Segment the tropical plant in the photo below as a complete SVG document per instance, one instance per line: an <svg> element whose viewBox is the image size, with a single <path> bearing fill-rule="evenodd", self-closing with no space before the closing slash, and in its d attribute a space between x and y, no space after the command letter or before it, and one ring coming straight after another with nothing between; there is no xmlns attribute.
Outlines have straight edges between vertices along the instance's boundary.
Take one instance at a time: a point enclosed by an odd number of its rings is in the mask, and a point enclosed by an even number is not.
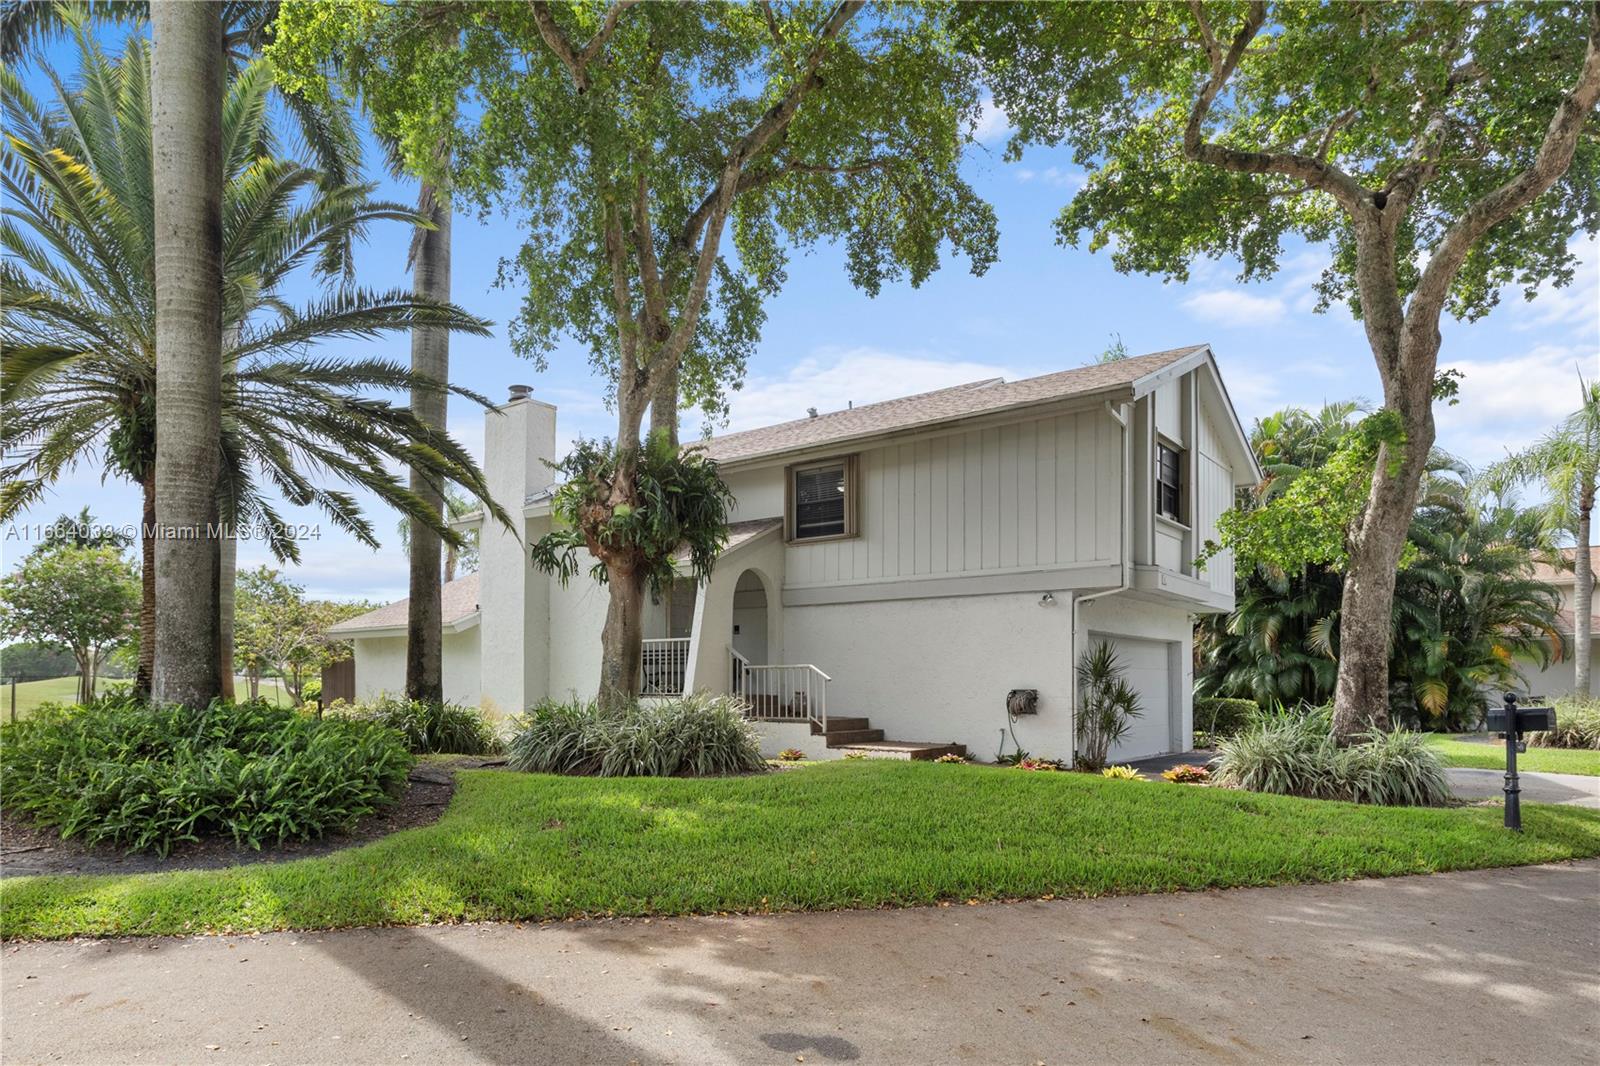
<svg viewBox="0 0 1600 1066"><path fill-rule="evenodd" d="M448 701L433 703L385 694L374 700L357 704L339 712L349 717L374 722L400 733L411 752L418 754L439 754L486 755L500 752L501 742L493 727L479 710Z"/></svg>
<svg viewBox="0 0 1600 1066"><path fill-rule="evenodd" d="M1215 783L1252 791L1390 805L1442 805L1452 797L1442 764L1423 734L1402 730L1366 732L1353 743L1341 744L1331 733L1332 709L1325 707L1307 712L1266 715L1240 734L1222 741L1212 762Z"/></svg>
<svg viewBox="0 0 1600 1066"><path fill-rule="evenodd" d="M777 760L784 762L797 762L807 759L806 753L802 750L797 748L786 748L777 753Z"/></svg>
<svg viewBox="0 0 1600 1066"><path fill-rule="evenodd" d="M1134 719L1142 716L1142 699L1124 676L1117 652L1109 642L1100 641L1085 651L1077 662L1077 678L1079 706L1075 724L1077 765L1082 769L1097 770L1105 767L1110 749L1127 735Z"/></svg>
<svg viewBox="0 0 1600 1066"><path fill-rule="evenodd" d="M1172 783L1203 784L1209 781L1211 777L1211 771L1203 766L1191 764L1182 764L1161 772L1162 779Z"/></svg>
<svg viewBox="0 0 1600 1066"><path fill-rule="evenodd" d="M26 719L0 727L0 772L5 776L5 810L89 844L109 844L165 855L177 844L221 837L251 849L292 839L313 839L389 805L404 785L413 761L396 732L373 724L332 718L320 720L258 702L216 702L204 707L154 706L120 695L70 709L47 705Z"/></svg>
<svg viewBox="0 0 1600 1066"><path fill-rule="evenodd" d="M1540 441L1491 468L1489 476L1502 483L1540 482L1548 498L1543 513L1547 528L1574 536L1573 658L1575 662L1575 692L1587 697L1591 690L1590 666L1591 662L1594 574L1592 564L1593 511L1600 488L1600 382L1585 382L1580 375L1581 406Z"/></svg>
<svg viewBox="0 0 1600 1066"><path fill-rule="evenodd" d="M458 536L387 468L396 463L427 468L441 484L455 482L481 498L488 496L476 464L459 444L421 424L408 409L366 395L369 390L410 389L418 380L402 365L379 358L347 360L307 355L307 345L406 330L420 322L481 334L488 325L452 307L419 300L403 290L374 292L345 285L300 308L282 294L286 281L303 265L332 280L344 271L343 249L369 222L416 220L409 208L370 200L368 186L332 186L324 174L278 155L269 123L269 71L259 63L246 66L229 86L220 141L226 184L222 233L223 315L229 345L222 366L220 507L230 525L257 528L280 560L297 561L298 548L270 500L272 489L296 506L318 506L337 525L375 548L378 540L353 495L318 483L327 478L370 491L404 513L430 520L448 541ZM0 492L0 519L15 516L73 464L104 453L107 468L142 486L145 592L141 623L141 685L148 684L155 625L156 290L150 267L155 242L151 158L150 48L135 37L116 61L80 32L80 88L72 91L51 71L58 98L50 109L39 104L10 70L0 74L9 138L0 170L8 200L0 243L8 255L0 273L4 354L4 488Z"/></svg>
<svg viewBox="0 0 1600 1066"><path fill-rule="evenodd" d="M0 580L0 638L26 640L71 651L79 674L79 701L94 699L97 670L104 656L130 634L139 597L139 586L135 570L118 549L111 547L77 547L68 545L25 556L15 570Z"/></svg>
<svg viewBox="0 0 1600 1066"><path fill-rule="evenodd" d="M1556 701L1555 708L1557 729L1550 731L1539 731L1526 734L1526 741L1531 747L1576 748L1600 750L1600 700L1573 695Z"/></svg>
<svg viewBox="0 0 1600 1066"><path fill-rule="evenodd" d="M1592 194L1600 161L1595 104L1600 98L1600 10L1592 4L1340 4L1148 0L1144 3L958 4L969 45L987 60L985 77L1014 128L1013 155L1028 143L1066 144L1088 176L1056 223L1063 243L1110 249L1115 267L1185 279L1196 258L1234 258L1244 281L1272 276L1298 238L1331 253L1317 285L1321 307L1347 302L1361 322L1391 422L1348 528L1348 574L1342 601L1336 732L1351 737L1386 715L1393 584L1435 433L1433 404L1457 388L1453 372L1439 369L1444 313L1469 321L1487 314L1512 285L1533 296L1541 283L1570 284L1580 244L1571 238L1600 226Z"/></svg>
<svg viewBox="0 0 1600 1066"><path fill-rule="evenodd" d="M1440 481L1429 505L1420 509L1410 532L1411 558L1397 578L1391 668L1391 714L1399 721L1436 728L1467 728L1476 724L1482 713L1482 689L1521 687L1518 662L1549 662L1552 646L1559 647L1557 590L1534 576L1535 557L1548 542L1538 513L1518 510L1462 484L1453 499Z"/></svg>
<svg viewBox="0 0 1600 1066"><path fill-rule="evenodd" d="M1192 714L1194 728L1197 733L1202 731L1213 738L1232 735L1247 727L1252 720L1260 714L1260 708L1257 702L1246 699L1195 696Z"/></svg>
<svg viewBox="0 0 1600 1066"><path fill-rule="evenodd" d="M458 575L475 573L478 569L480 538L478 530L474 529L462 534L460 543L447 543L444 549L443 582L454 581ZM444 492L443 498L444 514L451 522L464 517L477 509L477 503L458 491ZM402 518L397 527L401 547L410 555L412 544L412 521Z"/></svg>
<svg viewBox="0 0 1600 1066"><path fill-rule="evenodd" d="M667 434L653 431L642 448L617 447L610 442L579 441L555 469L567 477L551 503L554 530L532 545L532 564L566 582L579 570L584 552L593 560L589 573L596 581L607 585L618 571L626 572L627 595L641 597L645 588L664 595L680 572L676 561L680 548L685 549L688 576L698 580L709 574L727 538L727 516L733 496L719 476L716 463L694 447L681 450ZM602 701L628 703L638 691L643 633L637 611L607 612L603 641L605 649L600 690ZM614 495L623 480L630 482L632 504L618 504Z"/></svg>
<svg viewBox="0 0 1600 1066"><path fill-rule="evenodd" d="M516 770L592 776L703 776L760 771L767 767L760 753L759 737L734 698L697 695L623 707L592 702L543 702L515 721L515 732L507 747L509 765Z"/></svg>
<svg viewBox="0 0 1600 1066"><path fill-rule="evenodd" d="M1128 765L1113 765L1106 767L1100 771L1102 777L1114 780L1123 780L1138 781L1144 779L1139 771Z"/></svg>

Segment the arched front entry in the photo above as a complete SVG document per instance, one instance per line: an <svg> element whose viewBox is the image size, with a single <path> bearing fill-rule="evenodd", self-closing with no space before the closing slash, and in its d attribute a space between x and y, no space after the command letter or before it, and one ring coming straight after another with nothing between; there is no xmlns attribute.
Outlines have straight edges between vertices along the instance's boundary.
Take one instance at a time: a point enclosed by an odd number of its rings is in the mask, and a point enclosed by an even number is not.
<svg viewBox="0 0 1600 1066"><path fill-rule="evenodd" d="M761 576L755 569L746 569L740 576L734 588L730 646L752 664L769 664L769 599Z"/></svg>

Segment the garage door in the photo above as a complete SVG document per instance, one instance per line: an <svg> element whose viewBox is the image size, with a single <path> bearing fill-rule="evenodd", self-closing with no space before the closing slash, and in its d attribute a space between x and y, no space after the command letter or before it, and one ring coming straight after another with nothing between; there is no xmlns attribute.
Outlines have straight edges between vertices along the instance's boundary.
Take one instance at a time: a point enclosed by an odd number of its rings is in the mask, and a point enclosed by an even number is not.
<svg viewBox="0 0 1600 1066"><path fill-rule="evenodd" d="M1113 746L1110 757L1114 763L1167 753L1173 750L1171 716L1173 708L1169 663L1170 642L1113 637L1102 637L1091 634L1090 641L1109 640L1117 650L1119 662L1125 677L1140 695L1142 706L1141 717L1134 719L1122 742Z"/></svg>

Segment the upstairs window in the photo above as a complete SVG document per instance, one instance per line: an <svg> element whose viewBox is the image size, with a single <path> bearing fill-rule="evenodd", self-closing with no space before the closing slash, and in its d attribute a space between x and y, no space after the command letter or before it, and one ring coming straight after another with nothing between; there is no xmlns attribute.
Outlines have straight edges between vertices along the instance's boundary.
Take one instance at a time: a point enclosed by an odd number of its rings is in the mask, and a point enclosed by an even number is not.
<svg viewBox="0 0 1600 1066"><path fill-rule="evenodd" d="M1156 513L1181 523L1183 452L1157 441L1155 480Z"/></svg>
<svg viewBox="0 0 1600 1066"><path fill-rule="evenodd" d="M854 480L855 464L852 457L791 468L789 489L790 503L790 538L797 541L844 537L854 535Z"/></svg>

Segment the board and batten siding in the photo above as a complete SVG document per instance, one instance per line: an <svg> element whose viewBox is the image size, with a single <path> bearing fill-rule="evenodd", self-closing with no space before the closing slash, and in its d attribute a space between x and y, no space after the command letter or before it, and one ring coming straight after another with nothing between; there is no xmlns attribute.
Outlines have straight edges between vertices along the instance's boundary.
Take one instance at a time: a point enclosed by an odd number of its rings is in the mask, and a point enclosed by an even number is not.
<svg viewBox="0 0 1600 1066"><path fill-rule="evenodd" d="M1122 467L1120 430L1111 418L1099 409L864 450L859 453L859 536L814 544L789 544L786 560L787 588L1048 569L1119 559Z"/></svg>
<svg viewBox="0 0 1600 1066"><path fill-rule="evenodd" d="M1218 518L1233 506L1235 491L1233 470L1226 458L1226 452L1216 431L1214 417L1203 405L1200 411L1197 483L1193 493L1197 550L1202 549L1207 542L1219 540ZM1235 566L1232 550L1225 550L1210 558L1200 576L1214 592L1230 595L1234 592Z"/></svg>

